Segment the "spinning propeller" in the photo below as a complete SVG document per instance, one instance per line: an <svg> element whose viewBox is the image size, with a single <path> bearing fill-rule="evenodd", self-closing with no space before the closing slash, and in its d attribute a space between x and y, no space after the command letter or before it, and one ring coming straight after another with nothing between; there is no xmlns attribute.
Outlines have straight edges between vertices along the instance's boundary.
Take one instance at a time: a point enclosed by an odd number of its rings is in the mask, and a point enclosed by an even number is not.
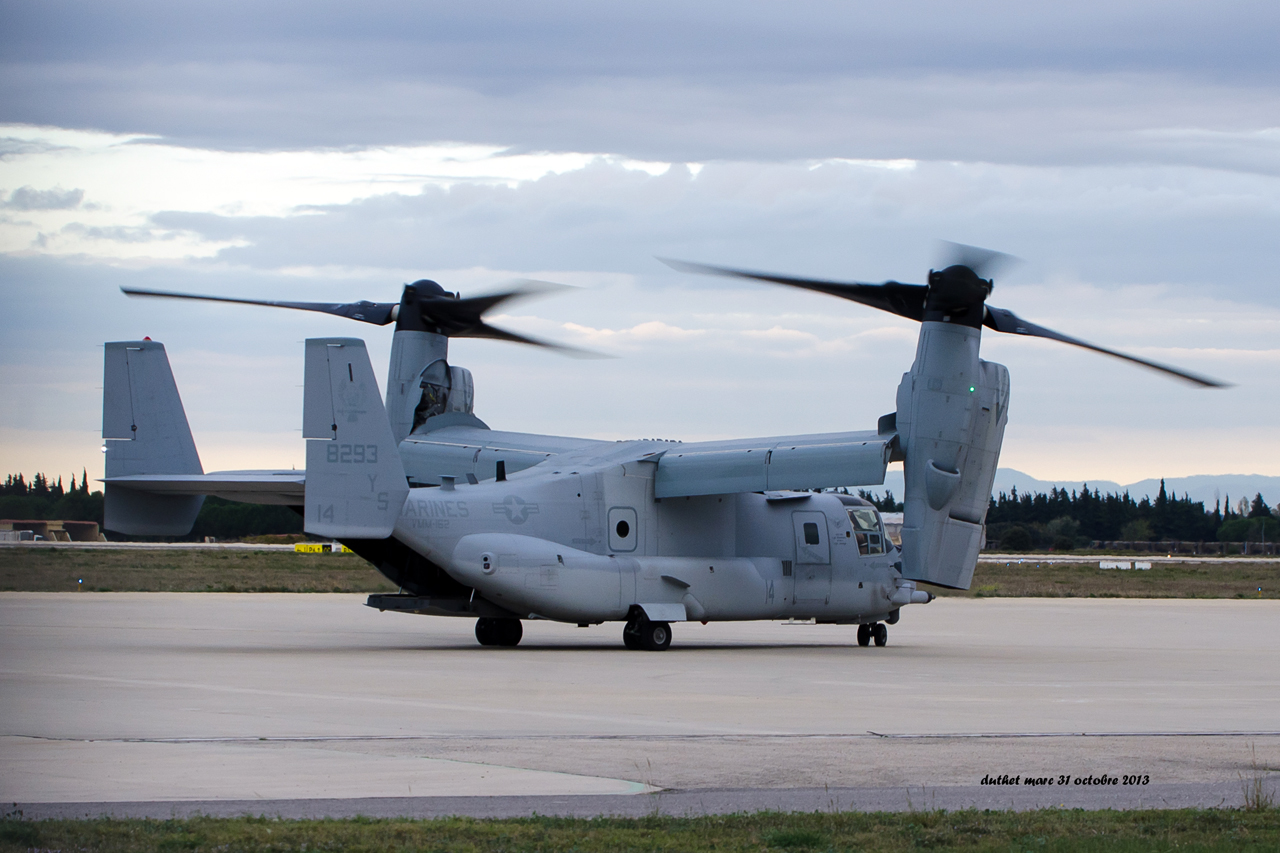
<svg viewBox="0 0 1280 853"><path fill-rule="evenodd" d="M944 321L977 328L985 326L998 332L1050 339L1115 357L1169 374L1204 387L1230 387L1226 383L1156 362L1123 353L1068 336L1024 320L1008 310L985 305L992 289L995 271L1017 261L1010 255L961 244L945 243L948 263L942 270L930 270L927 284L840 282L785 276L660 258L670 267L682 271L770 282L833 295L916 321Z"/></svg>
<svg viewBox="0 0 1280 853"><path fill-rule="evenodd" d="M564 287L555 284L530 280L521 281L509 290L483 296L464 298L444 290L437 282L424 279L405 286L399 303L379 303L364 301L341 303L279 301L215 296L123 287L125 295L197 300L267 306L326 313L380 326L395 322L397 331L426 331L452 338L487 338L531 345L555 350L575 356L592 356L592 352L515 333L490 325L483 320L484 315L503 303L511 300L545 294Z"/></svg>

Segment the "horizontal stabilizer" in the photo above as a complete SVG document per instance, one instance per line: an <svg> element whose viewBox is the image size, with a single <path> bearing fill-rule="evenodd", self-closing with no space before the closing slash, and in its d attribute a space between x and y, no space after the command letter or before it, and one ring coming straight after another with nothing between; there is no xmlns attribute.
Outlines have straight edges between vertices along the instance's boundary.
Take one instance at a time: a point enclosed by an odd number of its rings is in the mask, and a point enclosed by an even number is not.
<svg viewBox="0 0 1280 853"><path fill-rule="evenodd" d="M231 471L202 474L141 474L107 478L103 481L109 486L168 496L210 495L229 500L247 503L298 506L304 505L305 483L305 472L296 470L263 470L259 471Z"/></svg>
<svg viewBox="0 0 1280 853"><path fill-rule="evenodd" d="M350 338L327 338L306 340L303 432L307 445L304 530L309 533L336 538L382 539L390 536L409 494L407 480L363 340Z"/></svg>

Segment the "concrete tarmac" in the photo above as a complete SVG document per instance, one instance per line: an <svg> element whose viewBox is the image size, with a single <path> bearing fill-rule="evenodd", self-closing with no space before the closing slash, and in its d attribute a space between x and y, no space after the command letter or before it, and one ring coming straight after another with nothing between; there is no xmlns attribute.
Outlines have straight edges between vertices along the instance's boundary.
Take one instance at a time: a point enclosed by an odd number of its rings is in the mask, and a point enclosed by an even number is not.
<svg viewBox="0 0 1280 853"><path fill-rule="evenodd" d="M588 628L526 621L524 642L513 650L477 646L471 621L377 613L352 595L102 593L5 594L0 601L0 798L33 815L226 813L315 814L585 814L843 808L1215 805L1240 801L1253 778L1273 789L1280 758L1280 602L1215 600L947 599L905 609L885 648L858 648L851 627L765 623L677 625L672 649L662 653L626 652L616 623ZM982 785L984 776L1017 777L1017 785ZM1027 786L1027 777L1051 780L1053 785Z"/></svg>

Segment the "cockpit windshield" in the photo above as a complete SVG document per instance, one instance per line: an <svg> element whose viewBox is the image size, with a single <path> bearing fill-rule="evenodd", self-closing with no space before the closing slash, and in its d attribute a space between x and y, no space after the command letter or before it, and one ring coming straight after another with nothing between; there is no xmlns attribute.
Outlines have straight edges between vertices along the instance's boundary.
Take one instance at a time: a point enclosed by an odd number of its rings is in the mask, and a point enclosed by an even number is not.
<svg viewBox="0 0 1280 853"><path fill-rule="evenodd" d="M885 536L881 524L880 516L874 507L865 506L848 507L848 514L853 526L860 555L874 555L886 553Z"/></svg>

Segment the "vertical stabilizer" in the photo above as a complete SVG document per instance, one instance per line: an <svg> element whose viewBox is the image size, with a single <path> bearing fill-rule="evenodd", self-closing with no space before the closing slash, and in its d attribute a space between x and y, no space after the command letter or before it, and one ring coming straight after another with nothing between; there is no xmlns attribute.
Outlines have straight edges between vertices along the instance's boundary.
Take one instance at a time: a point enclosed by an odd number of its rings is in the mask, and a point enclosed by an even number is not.
<svg viewBox="0 0 1280 853"><path fill-rule="evenodd" d="M107 478L141 474L199 474L203 471L163 343L148 341L106 342L104 365L103 436L106 445L105 474ZM202 496L157 495L108 483L105 489L104 528L129 535L184 535L189 533L204 500Z"/></svg>
<svg viewBox="0 0 1280 853"><path fill-rule="evenodd" d="M305 508L305 529L308 533L337 538L383 539L390 536L408 495L408 484L363 340L348 338L307 339L306 343L303 434L307 441Z"/></svg>

